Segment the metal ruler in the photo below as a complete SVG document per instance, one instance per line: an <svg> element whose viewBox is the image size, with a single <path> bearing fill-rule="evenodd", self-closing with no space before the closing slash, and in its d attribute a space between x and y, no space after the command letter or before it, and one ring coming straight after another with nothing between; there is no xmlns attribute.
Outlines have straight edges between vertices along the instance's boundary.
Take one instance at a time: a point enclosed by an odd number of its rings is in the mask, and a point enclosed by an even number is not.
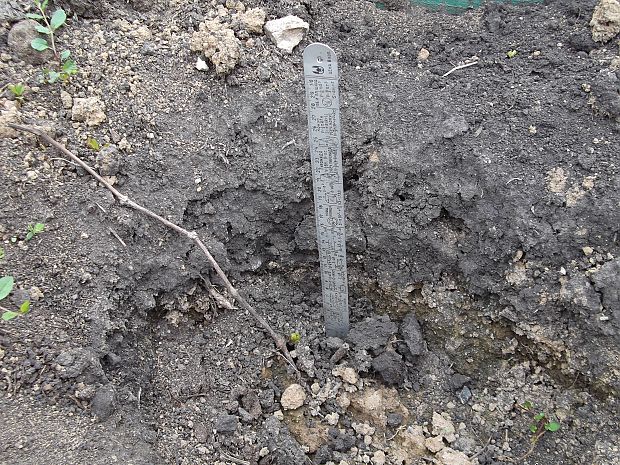
<svg viewBox="0 0 620 465"><path fill-rule="evenodd" d="M320 263L325 325L327 336L345 337L349 330L348 287L347 277L343 177L340 126L337 59L334 51L324 44L314 43L305 48L303 55L304 71L308 118L310 152L311 158L318 246Z"/></svg>

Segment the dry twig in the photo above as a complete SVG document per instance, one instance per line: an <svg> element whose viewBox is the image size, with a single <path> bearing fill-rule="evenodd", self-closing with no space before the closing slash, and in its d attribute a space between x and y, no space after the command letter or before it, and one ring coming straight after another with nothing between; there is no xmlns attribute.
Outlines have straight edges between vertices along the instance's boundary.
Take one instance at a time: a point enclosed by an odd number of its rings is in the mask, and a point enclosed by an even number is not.
<svg viewBox="0 0 620 465"><path fill-rule="evenodd" d="M478 64L478 61L474 61L472 62L471 62L456 66L444 74L443 73L442 77L446 77L455 71L462 69Z"/></svg>
<svg viewBox="0 0 620 465"><path fill-rule="evenodd" d="M259 315L256 311L235 288L195 231L189 231L173 223L159 215L135 202L125 195L121 193L102 177L96 171L61 144L49 136L43 131L34 127L8 123L8 127L24 132L35 134L78 164L114 195L121 205L134 209L156 220L196 243L218 275L225 285L230 295L238 302L240 306L252 315L273 339L276 346L291 365L295 366L286 346L286 340L283 336L276 333L265 319Z"/></svg>

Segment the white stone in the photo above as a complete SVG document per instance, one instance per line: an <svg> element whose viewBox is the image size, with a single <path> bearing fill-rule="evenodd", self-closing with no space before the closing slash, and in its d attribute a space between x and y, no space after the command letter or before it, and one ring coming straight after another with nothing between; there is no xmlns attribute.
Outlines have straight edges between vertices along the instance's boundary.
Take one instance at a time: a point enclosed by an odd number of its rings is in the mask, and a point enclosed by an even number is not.
<svg viewBox="0 0 620 465"><path fill-rule="evenodd" d="M195 68L200 71L205 71L209 70L209 68L208 64L204 60L199 57L198 56L195 66Z"/></svg>
<svg viewBox="0 0 620 465"><path fill-rule="evenodd" d="M433 427L432 434L436 436L441 436L451 443L456 440L455 433L455 428L452 422L436 412L433 412L432 423Z"/></svg>
<svg viewBox="0 0 620 465"><path fill-rule="evenodd" d="M339 418L339 414L335 412L325 415L325 418L328 424L334 426L338 424Z"/></svg>
<svg viewBox="0 0 620 465"><path fill-rule="evenodd" d="M426 48L421 48L418 54L417 59L420 61L425 61L429 59L430 53Z"/></svg>
<svg viewBox="0 0 620 465"><path fill-rule="evenodd" d="M292 384L286 388L281 397L280 401L283 409L286 410L294 410L302 406L306 399L306 393L302 386L298 384Z"/></svg>
<svg viewBox="0 0 620 465"><path fill-rule="evenodd" d="M440 436L436 436L434 437L426 438L425 441L425 447L430 451L433 453L436 453L443 449L445 446L443 442L443 438Z"/></svg>
<svg viewBox="0 0 620 465"><path fill-rule="evenodd" d="M299 44L303 38L305 34L309 29L309 24L296 16L291 15L278 19L269 21L265 24L264 29L267 36L274 42L277 47L290 53L292 52L293 48Z"/></svg>
<svg viewBox="0 0 620 465"><path fill-rule="evenodd" d="M386 462L386 456L384 452L379 450L373 454L372 461L373 465L384 465Z"/></svg>
<svg viewBox="0 0 620 465"><path fill-rule="evenodd" d="M352 427L355 431L357 434L366 435L372 435L375 433L376 429L366 423L352 423Z"/></svg>
<svg viewBox="0 0 620 465"><path fill-rule="evenodd" d="M436 457L441 465L472 465L472 462L468 458L463 452L457 451L448 447L443 449L438 453Z"/></svg>
<svg viewBox="0 0 620 465"><path fill-rule="evenodd" d="M353 385L357 383L359 379L358 375L354 369L350 367L347 367L343 365L337 365L332 371L332 375L342 378L346 382Z"/></svg>

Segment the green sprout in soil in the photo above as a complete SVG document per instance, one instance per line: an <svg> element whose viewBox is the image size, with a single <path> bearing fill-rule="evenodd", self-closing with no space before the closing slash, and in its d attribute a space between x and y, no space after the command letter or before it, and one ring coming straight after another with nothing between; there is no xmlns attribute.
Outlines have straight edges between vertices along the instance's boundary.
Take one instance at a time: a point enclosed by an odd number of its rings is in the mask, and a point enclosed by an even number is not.
<svg viewBox="0 0 620 465"><path fill-rule="evenodd" d="M94 151L100 151L101 147L101 145L97 140L96 138L92 137L88 137L87 142L87 146Z"/></svg>
<svg viewBox="0 0 620 465"><path fill-rule="evenodd" d="M29 223L26 237L26 241L30 241L32 239L40 233L44 231L45 227L46 226L42 223L37 223L33 225Z"/></svg>
<svg viewBox="0 0 620 465"><path fill-rule="evenodd" d="M295 345L300 342L301 338L301 336L299 332L294 332L290 334L289 339L289 340L291 344Z"/></svg>
<svg viewBox="0 0 620 465"><path fill-rule="evenodd" d="M541 438L548 432L557 432L560 428L560 423L555 421L550 420L547 414L543 412L538 412L532 418L533 422L529 425L529 430L532 434L530 441L531 445L529 450L522 456L517 459L517 461L521 461L530 455ZM523 412L531 412L534 410L534 406L531 401L527 401L519 406Z"/></svg>
<svg viewBox="0 0 620 465"><path fill-rule="evenodd" d="M46 9L48 4L48 0L34 0L34 3L39 13L28 13L26 16L31 19L38 21L36 28L38 32L48 36L49 41L43 38L36 38L32 40L31 47L40 52L51 49L58 63L58 69L44 69L44 80L48 83L54 83L60 79L66 81L73 75L77 73L77 67L74 61L70 59L70 50L58 51L55 39L55 33L59 28L65 24L67 18L66 13L62 8L57 9L49 19L46 13Z"/></svg>
<svg viewBox="0 0 620 465"><path fill-rule="evenodd" d="M510 50L506 53L507 57L511 59L515 57L518 53L518 51L513 49L514 50Z"/></svg>
<svg viewBox="0 0 620 465"><path fill-rule="evenodd" d="M25 87L23 83L19 83L17 84L8 84L7 88L13 95L18 103L23 104L24 98Z"/></svg>
<svg viewBox="0 0 620 465"><path fill-rule="evenodd" d="M13 319L18 316L23 315L28 313L30 309L30 302L31 301L27 300L22 303L17 311L12 311L0 306L0 310L3 312L1 317L3 321L8 321ZM6 298L11 292L13 288L14 284L14 278L11 276L4 276L0 278L0 301Z"/></svg>
<svg viewBox="0 0 620 465"><path fill-rule="evenodd" d="M0 247L0 260L3 260L5 257L6 256L4 248Z"/></svg>

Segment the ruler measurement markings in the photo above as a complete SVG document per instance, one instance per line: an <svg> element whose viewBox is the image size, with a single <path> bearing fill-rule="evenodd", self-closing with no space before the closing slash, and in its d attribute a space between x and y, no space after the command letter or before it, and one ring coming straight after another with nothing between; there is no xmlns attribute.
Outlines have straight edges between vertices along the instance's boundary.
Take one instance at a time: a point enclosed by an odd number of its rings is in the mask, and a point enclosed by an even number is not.
<svg viewBox="0 0 620 465"><path fill-rule="evenodd" d="M308 113L309 138L312 167L318 244L326 331L327 335L344 337L348 331L349 324L348 305L348 288L346 268L346 252L344 202L340 137L339 102L337 65L334 52L328 47L321 44L311 44L304 52L304 72ZM319 77L315 73L323 73Z"/></svg>

